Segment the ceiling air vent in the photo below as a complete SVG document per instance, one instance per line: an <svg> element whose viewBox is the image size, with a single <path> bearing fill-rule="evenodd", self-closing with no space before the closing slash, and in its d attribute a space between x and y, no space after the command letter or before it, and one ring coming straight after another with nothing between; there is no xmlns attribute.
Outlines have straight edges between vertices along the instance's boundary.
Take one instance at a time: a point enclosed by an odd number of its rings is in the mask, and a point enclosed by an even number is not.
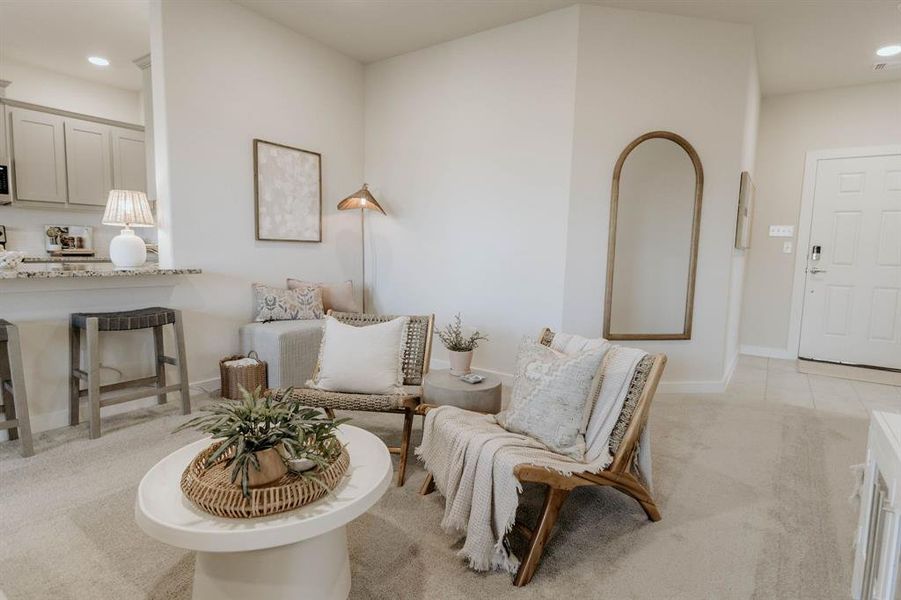
<svg viewBox="0 0 901 600"><path fill-rule="evenodd" d="M873 64L873 70L878 72L881 71L890 71L897 70L901 69L901 61L894 61L890 62L881 62Z"/></svg>

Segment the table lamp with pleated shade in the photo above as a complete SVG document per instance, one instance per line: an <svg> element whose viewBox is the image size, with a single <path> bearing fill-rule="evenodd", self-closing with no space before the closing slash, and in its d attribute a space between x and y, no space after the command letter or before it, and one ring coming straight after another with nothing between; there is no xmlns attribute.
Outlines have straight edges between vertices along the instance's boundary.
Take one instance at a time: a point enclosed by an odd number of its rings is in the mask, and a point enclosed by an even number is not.
<svg viewBox="0 0 901 600"><path fill-rule="evenodd" d="M146 243L133 232L132 227L154 227L154 219L145 193L140 191L110 190L102 223L108 225L125 227L110 243L110 258L116 269L128 269L138 267L144 264L146 260Z"/></svg>
<svg viewBox="0 0 901 600"><path fill-rule="evenodd" d="M339 202L337 206L338 210L350 210L359 209L361 217L361 235L362 257L362 311L366 313L366 301L365 268L366 264L365 255L365 229L364 210L374 210L386 215L385 211L371 194L368 188L368 185L364 183L361 189Z"/></svg>

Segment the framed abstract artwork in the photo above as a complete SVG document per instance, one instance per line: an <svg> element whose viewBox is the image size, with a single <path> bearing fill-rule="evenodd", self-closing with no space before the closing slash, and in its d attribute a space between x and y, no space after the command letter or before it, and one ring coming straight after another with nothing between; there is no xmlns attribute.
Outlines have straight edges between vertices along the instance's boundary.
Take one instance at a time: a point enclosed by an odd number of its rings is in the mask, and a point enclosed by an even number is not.
<svg viewBox="0 0 901 600"><path fill-rule="evenodd" d="M254 163L254 187L256 239L264 241L321 242L321 154L259 139L253 139Z"/></svg>
<svg viewBox="0 0 901 600"><path fill-rule="evenodd" d="M756 191L756 187L747 171L741 173L737 221L735 239L735 249L748 249L750 245L751 231L752 221Z"/></svg>

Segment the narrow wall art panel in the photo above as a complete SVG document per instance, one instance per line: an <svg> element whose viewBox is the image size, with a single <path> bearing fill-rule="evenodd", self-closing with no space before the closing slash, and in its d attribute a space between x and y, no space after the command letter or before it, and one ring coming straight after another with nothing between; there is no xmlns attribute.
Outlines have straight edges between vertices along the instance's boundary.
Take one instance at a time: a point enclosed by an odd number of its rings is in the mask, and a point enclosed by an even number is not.
<svg viewBox="0 0 901 600"><path fill-rule="evenodd" d="M256 138L253 143L254 157L254 175L256 239L264 241L321 242L321 154L262 140Z"/></svg>
<svg viewBox="0 0 901 600"><path fill-rule="evenodd" d="M756 191L756 187L747 171L742 171L740 181L740 188L735 240L735 249L749 249L751 241L751 231Z"/></svg>

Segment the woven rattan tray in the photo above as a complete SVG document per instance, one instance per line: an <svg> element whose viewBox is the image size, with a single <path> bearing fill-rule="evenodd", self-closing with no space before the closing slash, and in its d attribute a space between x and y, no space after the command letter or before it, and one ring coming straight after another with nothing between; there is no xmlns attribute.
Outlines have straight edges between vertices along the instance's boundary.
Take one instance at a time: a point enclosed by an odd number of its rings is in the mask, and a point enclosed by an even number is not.
<svg viewBox="0 0 901 600"><path fill-rule="evenodd" d="M277 481L267 486L251 489L249 498L244 497L240 486L230 482L230 469L225 464L232 451L227 452L208 468L203 465L206 460L221 444L215 443L195 457L185 470L181 479L181 488L186 497L196 506L202 510L217 516L231 518L248 518L266 516L295 509L318 500L327 493L322 485L290 472ZM345 447L334 462L324 469L312 471L320 483L332 490L337 486L347 471L349 464L349 455Z"/></svg>

